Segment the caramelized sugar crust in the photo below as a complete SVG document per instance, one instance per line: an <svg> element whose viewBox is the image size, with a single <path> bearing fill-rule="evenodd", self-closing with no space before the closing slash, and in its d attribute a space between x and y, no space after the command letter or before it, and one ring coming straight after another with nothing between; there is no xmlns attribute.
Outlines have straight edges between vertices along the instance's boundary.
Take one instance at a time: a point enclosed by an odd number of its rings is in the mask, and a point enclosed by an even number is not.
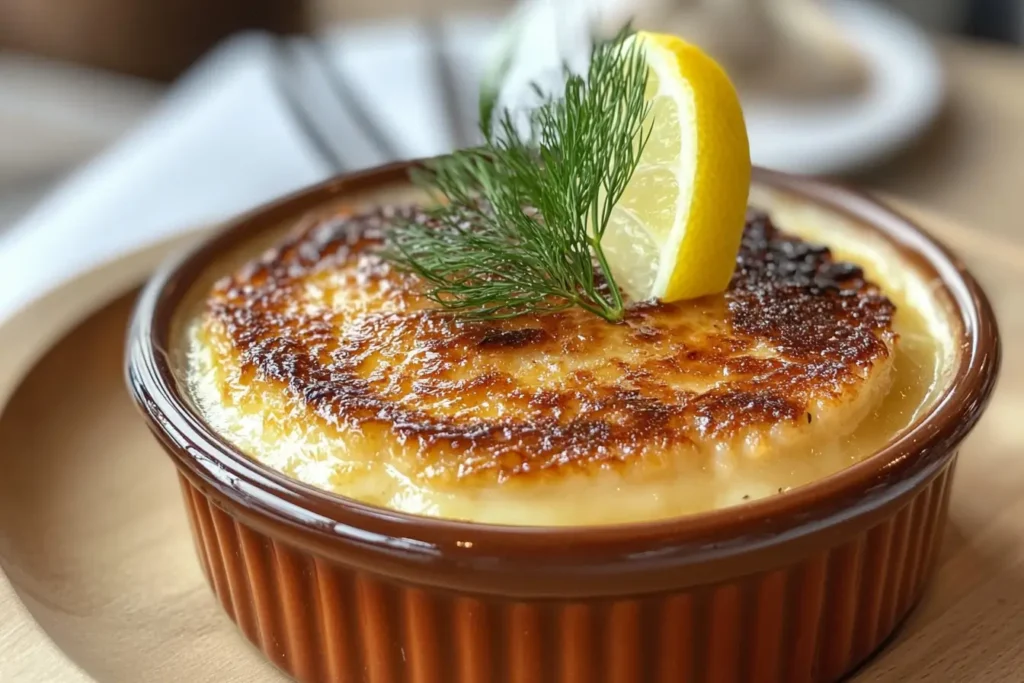
<svg viewBox="0 0 1024 683"><path fill-rule="evenodd" d="M733 280L724 295L673 304L634 303L624 322L615 326L578 309L490 322L463 322L435 308L423 295L416 277L396 271L378 256L382 228L394 219L396 209L387 208L363 214L316 220L215 286L207 300L198 338L211 350L223 401L237 406L258 405L270 391L284 397L276 422L306 421L341 438L372 438L387 445L400 472L435 482L515 480L598 467L664 468L668 454L712 452L723 443L759 444L784 427L796 435L850 404L889 371L894 305L853 264L834 261L828 249L782 234L764 214L750 212ZM413 208L402 214L427 220Z"/></svg>

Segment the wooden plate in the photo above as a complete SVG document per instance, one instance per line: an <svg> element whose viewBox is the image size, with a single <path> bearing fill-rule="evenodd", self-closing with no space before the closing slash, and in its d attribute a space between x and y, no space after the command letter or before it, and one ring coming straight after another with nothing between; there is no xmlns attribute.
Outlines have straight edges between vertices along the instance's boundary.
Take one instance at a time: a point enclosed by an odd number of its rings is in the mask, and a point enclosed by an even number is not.
<svg viewBox="0 0 1024 683"><path fill-rule="evenodd" d="M215 682L282 680L238 634L207 590L194 556L173 468L136 416L123 387L122 354L124 332L136 286L171 245L161 245L100 269L50 294L0 330L0 405L8 398L0 422L0 561L10 581L0 583L0 681L78 681ZM890 646L853 679L857 681L920 681L927 674L946 682L1019 680L1024 658L1024 514L1024 424L1018 414L1024 407L1024 357L1013 340L1024 331L1024 309L1017 300L1024 287L1024 250L929 217L924 223L963 254L989 291L1000 316L1007 354L1002 381L992 408L962 455L937 576L924 600Z"/></svg>

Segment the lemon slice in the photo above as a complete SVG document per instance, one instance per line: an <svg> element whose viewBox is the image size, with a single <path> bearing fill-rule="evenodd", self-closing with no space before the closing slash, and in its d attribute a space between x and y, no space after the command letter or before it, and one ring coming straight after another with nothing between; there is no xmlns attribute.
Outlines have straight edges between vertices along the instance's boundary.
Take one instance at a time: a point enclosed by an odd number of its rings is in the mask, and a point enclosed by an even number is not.
<svg viewBox="0 0 1024 683"><path fill-rule="evenodd" d="M736 89L720 66L700 49L674 36L639 31L631 40L639 40L649 69L646 97L651 103L651 113L645 124L651 135L629 184L614 209L600 244L618 285L634 300L656 298L667 301L695 298L725 290L731 278L744 227L751 172L749 141Z"/></svg>

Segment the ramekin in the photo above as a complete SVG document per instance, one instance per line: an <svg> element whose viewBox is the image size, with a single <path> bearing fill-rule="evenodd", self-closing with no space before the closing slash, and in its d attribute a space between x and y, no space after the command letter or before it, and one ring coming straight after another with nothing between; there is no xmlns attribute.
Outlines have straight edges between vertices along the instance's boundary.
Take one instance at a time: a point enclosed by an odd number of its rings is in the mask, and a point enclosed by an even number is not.
<svg viewBox="0 0 1024 683"><path fill-rule="evenodd" d="M512 527L439 520L385 510L309 487L245 457L204 423L175 377L172 325L190 289L226 250L346 196L401 182L409 166L400 164L335 179L243 216L210 241L160 271L141 294L131 326L126 362L129 387L151 429L176 465L200 563L218 600L246 637L276 665L300 681L359 683L806 683L838 680L880 647L917 602L932 570L945 523L958 448L981 414L995 382L1000 358L996 320L983 292L958 259L905 218L865 196L823 183L757 169L754 182L841 213L883 236L930 279L948 302L959 351L948 388L922 419L876 454L835 474L783 494L716 511L649 523L565 528Z"/></svg>

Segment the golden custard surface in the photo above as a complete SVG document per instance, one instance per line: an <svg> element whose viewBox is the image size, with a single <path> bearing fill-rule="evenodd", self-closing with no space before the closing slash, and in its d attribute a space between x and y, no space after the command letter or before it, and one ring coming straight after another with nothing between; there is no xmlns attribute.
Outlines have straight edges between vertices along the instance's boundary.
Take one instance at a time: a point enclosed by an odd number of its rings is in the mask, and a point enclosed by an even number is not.
<svg viewBox="0 0 1024 683"><path fill-rule="evenodd" d="M920 314L899 309L906 332L893 323L897 308L854 264L835 260L828 249L782 233L765 214L750 213L733 281L724 295L673 304L633 303L623 324L613 325L581 310L485 322L459 320L440 311L422 295L420 280L395 270L377 254L382 231L399 209L387 208L313 221L214 286L192 331L188 378L198 405L211 425L249 455L301 481L375 504L418 514L510 524L585 524L657 518L710 509L776 493L834 471L863 457L912 419L934 381L938 361Z"/></svg>

